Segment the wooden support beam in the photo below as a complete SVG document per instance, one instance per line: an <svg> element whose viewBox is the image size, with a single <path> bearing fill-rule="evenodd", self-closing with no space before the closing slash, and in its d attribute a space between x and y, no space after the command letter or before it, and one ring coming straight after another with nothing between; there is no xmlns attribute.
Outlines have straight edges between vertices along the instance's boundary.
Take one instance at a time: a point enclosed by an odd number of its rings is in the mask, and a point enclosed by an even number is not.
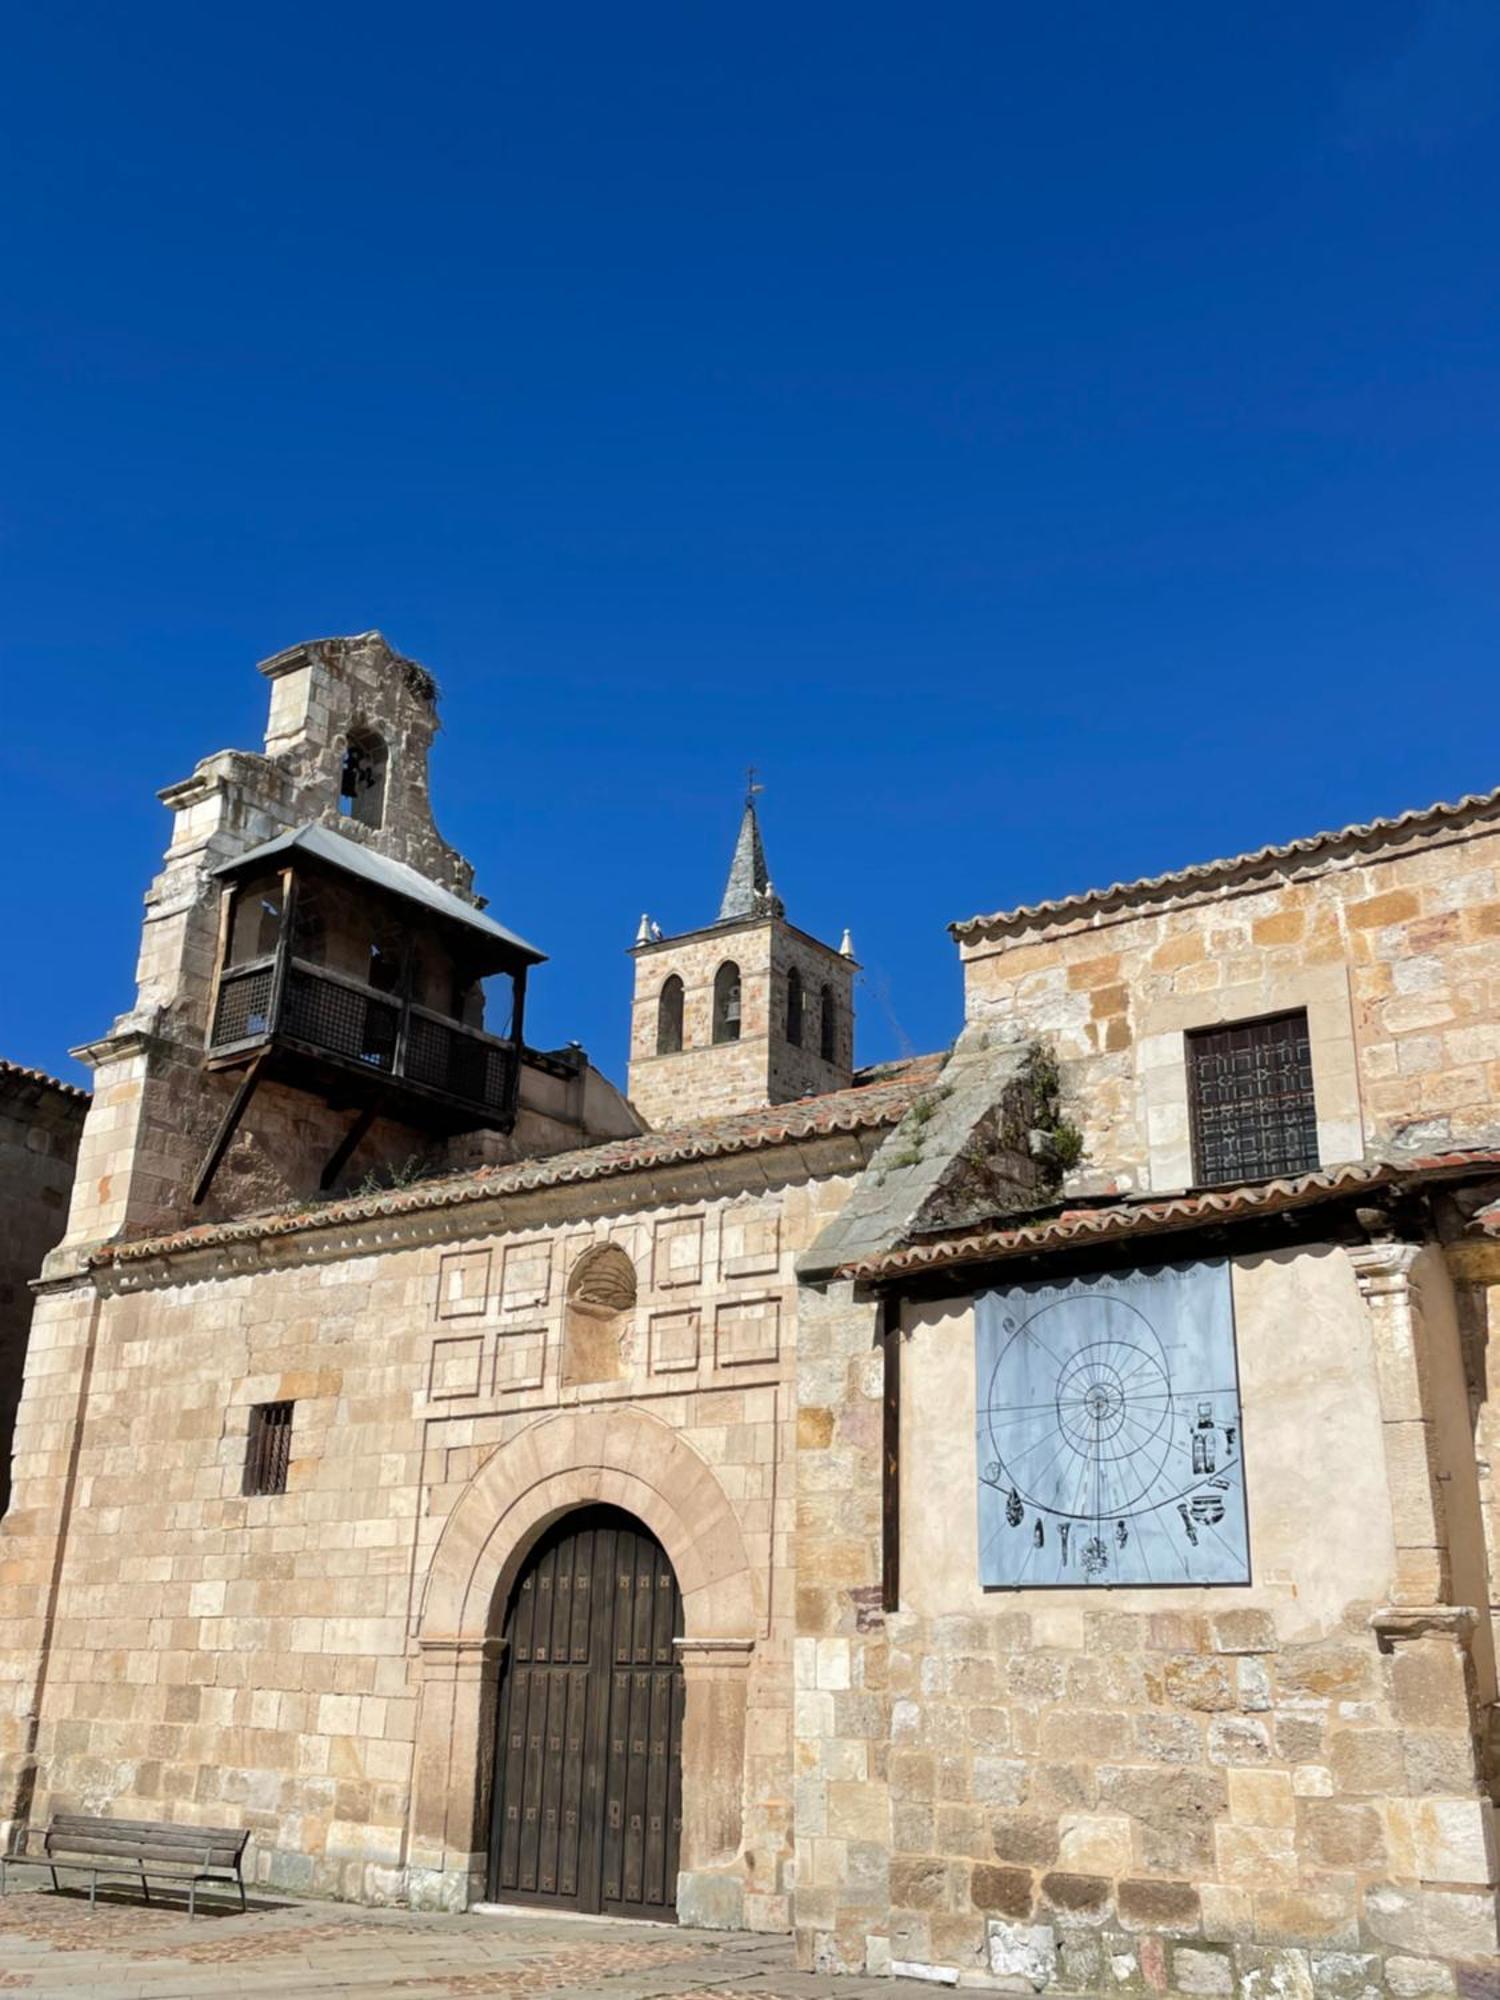
<svg viewBox="0 0 1500 2000"><path fill-rule="evenodd" d="M196 1180L192 1195L192 1205L197 1206L204 1200L220 1163L242 1119L257 1085L269 1050L262 1049L253 1057L235 1094L221 1121Z"/></svg>
<svg viewBox="0 0 1500 2000"><path fill-rule="evenodd" d="M320 1177L319 1186L321 1191L327 1191L334 1183L368 1132L381 1108L380 1099L372 1099L357 1115L326 1164Z"/></svg>
<svg viewBox="0 0 1500 2000"><path fill-rule="evenodd" d="M887 1613L900 1609L900 1427L901 1405L901 1300L893 1293L881 1299L881 1340L883 1352L882 1469L882 1606Z"/></svg>

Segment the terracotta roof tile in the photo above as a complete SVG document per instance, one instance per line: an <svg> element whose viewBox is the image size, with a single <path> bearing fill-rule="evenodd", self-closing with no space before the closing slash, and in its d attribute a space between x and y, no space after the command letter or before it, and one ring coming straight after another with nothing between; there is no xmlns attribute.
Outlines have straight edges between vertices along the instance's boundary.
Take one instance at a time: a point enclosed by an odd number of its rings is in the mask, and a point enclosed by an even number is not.
<svg viewBox="0 0 1500 2000"><path fill-rule="evenodd" d="M54 1091L66 1098L85 1104L91 1101L91 1093L78 1085L59 1079L40 1069L25 1066L0 1058L0 1084L26 1084Z"/></svg>
<svg viewBox="0 0 1500 2000"><path fill-rule="evenodd" d="M356 1196L303 1209L193 1227L155 1237L104 1245L88 1261L95 1267L129 1263L213 1245L259 1240L344 1224L361 1223L551 1188L590 1183L613 1177L751 1152L829 1135L894 1126L941 1070L945 1056L932 1055L878 1068L851 1088L670 1130L639 1135L565 1153L522 1160L367 1196Z"/></svg>
<svg viewBox="0 0 1500 2000"><path fill-rule="evenodd" d="M947 928L961 942L989 931L1030 925L1113 904L1152 900L1196 889L1240 875L1264 871L1280 863L1299 860L1342 845L1386 845L1396 838L1433 830L1500 809L1500 786L1489 792L1346 827L1161 874L954 922Z"/></svg>
<svg viewBox="0 0 1500 2000"><path fill-rule="evenodd" d="M841 1266L839 1277L868 1281L917 1274L954 1266L983 1263L1129 1237L1161 1234L1221 1220L1236 1220L1309 1206L1359 1189L1442 1177L1470 1170L1500 1168L1500 1151L1473 1151L1431 1156L1404 1162L1374 1161L1337 1166L1288 1178L1161 1199L1145 1198L1088 1209L1063 1210L1055 1216L1007 1227L1001 1224L899 1248Z"/></svg>

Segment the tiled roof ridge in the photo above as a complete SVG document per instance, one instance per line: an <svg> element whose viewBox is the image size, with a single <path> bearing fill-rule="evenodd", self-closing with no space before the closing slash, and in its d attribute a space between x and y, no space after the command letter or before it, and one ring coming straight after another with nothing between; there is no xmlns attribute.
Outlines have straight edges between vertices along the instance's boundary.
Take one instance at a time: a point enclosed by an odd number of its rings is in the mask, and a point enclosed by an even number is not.
<svg viewBox="0 0 1500 2000"><path fill-rule="evenodd" d="M1500 1150L1477 1149L1411 1159L1353 1162L1251 1185L1155 1199L1147 1197L1106 1206L1066 1210L1044 1220L973 1230L886 1251L840 1266L837 1275L843 1279L872 1280L920 1273L952 1266L1132 1236L1164 1233L1202 1221L1226 1220L1308 1206L1334 1195L1415 1177L1431 1177L1477 1167L1500 1168Z"/></svg>
<svg viewBox="0 0 1500 2000"><path fill-rule="evenodd" d="M54 1076L46 1071L0 1058L0 1082L26 1083L53 1090L66 1098L87 1103L91 1101L91 1093L85 1088Z"/></svg>
<svg viewBox="0 0 1500 2000"><path fill-rule="evenodd" d="M88 1259L91 1268L128 1263L220 1244L246 1242L454 1207L501 1196L587 1183L631 1173L760 1150L803 1139L897 1124L923 1086L935 1079L946 1056L938 1054L909 1059L898 1071L840 1091L765 1107L700 1124L607 1141L591 1147L488 1167L407 1187L234 1221L203 1224L158 1236L102 1245Z"/></svg>
<svg viewBox="0 0 1500 2000"><path fill-rule="evenodd" d="M1396 834L1408 834L1428 825L1435 827L1500 807L1500 786L1483 794L1468 794L1451 803L1441 803L1321 833L1160 874L956 921L948 926L951 935L959 942L989 930L1030 924L1106 904L1194 887L1250 869L1300 858L1343 845L1382 840Z"/></svg>

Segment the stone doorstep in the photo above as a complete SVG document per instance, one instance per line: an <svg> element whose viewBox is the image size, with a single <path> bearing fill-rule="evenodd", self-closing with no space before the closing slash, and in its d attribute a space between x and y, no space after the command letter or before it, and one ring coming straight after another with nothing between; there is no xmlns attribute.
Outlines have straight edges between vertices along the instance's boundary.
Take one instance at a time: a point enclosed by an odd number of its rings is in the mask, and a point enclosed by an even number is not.
<svg viewBox="0 0 1500 2000"><path fill-rule="evenodd" d="M678 1924L663 1920L609 1916L605 1917L586 1912L559 1910L541 1910L535 1905L514 1905L501 1902L476 1902L469 1905L465 1914L482 1917L569 1923L596 1927L602 1924L628 1926L633 1930L662 1931L681 1935Z"/></svg>

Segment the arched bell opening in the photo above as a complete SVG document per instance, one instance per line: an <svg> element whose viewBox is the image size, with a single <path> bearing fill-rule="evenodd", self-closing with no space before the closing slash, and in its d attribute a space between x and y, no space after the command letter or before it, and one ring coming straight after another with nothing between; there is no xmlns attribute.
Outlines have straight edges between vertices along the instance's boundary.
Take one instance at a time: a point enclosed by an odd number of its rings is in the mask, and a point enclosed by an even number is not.
<svg viewBox="0 0 1500 2000"><path fill-rule="evenodd" d="M597 1505L571 1510L544 1528L524 1558L504 1604L491 1772L487 1889L488 1899L618 1916L675 1919L682 1825L683 1605L678 1579L665 1549L641 1520L617 1506Z"/></svg>

